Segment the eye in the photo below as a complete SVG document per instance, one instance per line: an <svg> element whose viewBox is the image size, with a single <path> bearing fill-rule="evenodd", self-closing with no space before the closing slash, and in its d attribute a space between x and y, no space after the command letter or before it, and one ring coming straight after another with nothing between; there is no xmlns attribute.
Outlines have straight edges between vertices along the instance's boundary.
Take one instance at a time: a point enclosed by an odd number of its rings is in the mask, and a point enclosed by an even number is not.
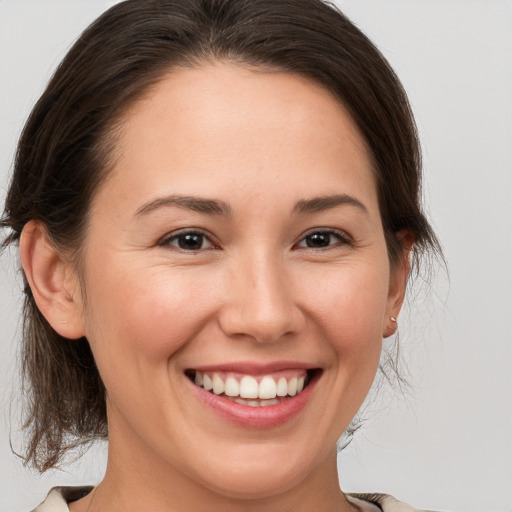
<svg viewBox="0 0 512 512"><path fill-rule="evenodd" d="M301 239L297 245L299 247L303 247L313 249L323 249L340 245L349 244L348 237L343 232L325 229L326 230L318 230L308 233L305 237Z"/></svg>
<svg viewBox="0 0 512 512"><path fill-rule="evenodd" d="M199 231L186 231L172 234L164 238L158 245L175 247L183 251L188 251L190 252L210 249L215 247L211 240L203 233Z"/></svg>

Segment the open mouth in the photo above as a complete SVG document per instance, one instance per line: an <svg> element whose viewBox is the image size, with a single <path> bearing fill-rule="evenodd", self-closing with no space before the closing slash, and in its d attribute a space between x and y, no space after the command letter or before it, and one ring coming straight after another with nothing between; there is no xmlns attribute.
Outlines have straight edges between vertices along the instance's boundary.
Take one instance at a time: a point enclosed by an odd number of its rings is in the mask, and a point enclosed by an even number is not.
<svg viewBox="0 0 512 512"><path fill-rule="evenodd" d="M266 375L250 375L229 371L201 371L190 369L185 372L188 378L197 386L211 393L225 398L238 404L253 407L265 407L279 404L301 393L320 370L292 369L273 373Z"/></svg>

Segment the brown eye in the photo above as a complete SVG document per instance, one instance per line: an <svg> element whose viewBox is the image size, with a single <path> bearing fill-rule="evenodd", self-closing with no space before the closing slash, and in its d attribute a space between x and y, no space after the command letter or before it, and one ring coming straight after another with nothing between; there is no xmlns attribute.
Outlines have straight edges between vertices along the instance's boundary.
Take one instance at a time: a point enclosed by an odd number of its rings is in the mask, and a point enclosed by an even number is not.
<svg viewBox="0 0 512 512"><path fill-rule="evenodd" d="M303 247L315 249L322 249L342 244L346 244L349 242L342 233L331 230L321 230L312 232L307 235L299 242L298 247Z"/></svg>
<svg viewBox="0 0 512 512"><path fill-rule="evenodd" d="M326 247L330 245L332 236L330 233L313 233L315 234L309 235L305 238L306 244L309 247L315 248L318 247Z"/></svg>
<svg viewBox="0 0 512 512"><path fill-rule="evenodd" d="M181 232L183 233L174 234L163 241L162 245L166 245L178 248L184 251L198 251L212 248L213 245L209 238L204 234L200 232Z"/></svg>

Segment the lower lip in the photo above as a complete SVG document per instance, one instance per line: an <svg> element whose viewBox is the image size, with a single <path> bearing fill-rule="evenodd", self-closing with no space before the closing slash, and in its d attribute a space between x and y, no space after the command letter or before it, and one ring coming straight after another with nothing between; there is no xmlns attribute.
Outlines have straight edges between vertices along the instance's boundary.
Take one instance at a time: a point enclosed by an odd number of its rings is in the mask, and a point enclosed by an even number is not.
<svg viewBox="0 0 512 512"><path fill-rule="evenodd" d="M317 372L306 387L298 394L285 400L279 404L257 407L245 406L229 400L221 395L216 395L196 385L186 377L193 389L204 403L212 409L216 414L229 422L241 427L256 429L268 429L280 426L290 421L300 413L309 400L320 376Z"/></svg>

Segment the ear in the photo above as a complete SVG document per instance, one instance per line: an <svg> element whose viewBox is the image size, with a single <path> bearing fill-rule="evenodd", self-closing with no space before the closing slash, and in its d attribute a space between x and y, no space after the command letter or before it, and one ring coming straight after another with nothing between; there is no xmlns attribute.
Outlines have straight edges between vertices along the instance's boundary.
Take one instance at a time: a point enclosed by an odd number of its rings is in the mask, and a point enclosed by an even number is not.
<svg viewBox="0 0 512 512"><path fill-rule="evenodd" d="M20 254L22 266L27 280L38 308L55 331L62 336L71 339L77 339L84 336L83 312L79 281L71 263L60 254L49 238L45 226L40 222L32 220L25 225L20 238Z"/></svg>
<svg viewBox="0 0 512 512"><path fill-rule="evenodd" d="M397 326L397 319L404 301L407 282L410 270L410 255L414 241L414 236L412 232L408 230L404 230L396 233L395 235L400 243L402 248L401 258L391 271L388 295L386 317L384 318L383 333L384 338L391 336L396 332Z"/></svg>

